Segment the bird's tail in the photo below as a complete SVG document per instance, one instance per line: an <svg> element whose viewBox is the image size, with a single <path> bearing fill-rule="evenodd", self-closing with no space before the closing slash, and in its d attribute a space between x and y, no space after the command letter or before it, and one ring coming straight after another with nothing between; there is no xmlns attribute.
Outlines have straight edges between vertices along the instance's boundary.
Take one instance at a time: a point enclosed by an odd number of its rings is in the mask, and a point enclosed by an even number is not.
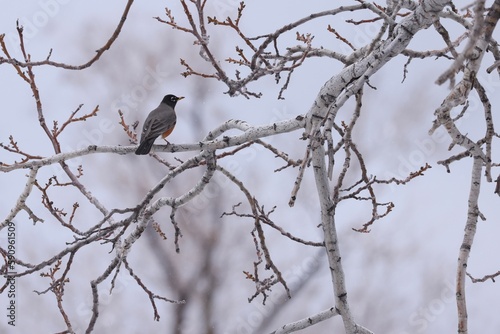
<svg viewBox="0 0 500 334"><path fill-rule="evenodd" d="M135 152L136 155L145 155L149 153L151 149L156 138L153 139L147 140L146 140L141 143Z"/></svg>

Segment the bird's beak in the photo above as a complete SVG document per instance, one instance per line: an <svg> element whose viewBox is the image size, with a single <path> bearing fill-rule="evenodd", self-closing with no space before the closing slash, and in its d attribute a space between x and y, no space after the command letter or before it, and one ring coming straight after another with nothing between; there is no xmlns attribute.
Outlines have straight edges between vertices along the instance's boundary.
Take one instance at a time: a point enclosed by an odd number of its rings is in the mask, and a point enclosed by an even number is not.
<svg viewBox="0 0 500 334"><path fill-rule="evenodd" d="M177 98L179 99L177 100L181 100L185 98L182 96Z"/></svg>

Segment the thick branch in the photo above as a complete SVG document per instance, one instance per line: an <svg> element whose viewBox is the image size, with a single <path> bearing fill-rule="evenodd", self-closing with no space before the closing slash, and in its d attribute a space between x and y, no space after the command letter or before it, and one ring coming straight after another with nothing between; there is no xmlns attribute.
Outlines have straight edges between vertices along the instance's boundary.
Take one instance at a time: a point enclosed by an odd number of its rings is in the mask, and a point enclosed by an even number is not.
<svg viewBox="0 0 500 334"><path fill-rule="evenodd" d="M277 330L272 332L271 334L285 334L295 332L299 330L307 328L330 318L339 314L338 310L334 306L328 309L321 312L317 314L295 322L284 325Z"/></svg>
<svg viewBox="0 0 500 334"><path fill-rule="evenodd" d="M457 267L457 288L456 295L458 315L458 333L468 333L468 319L466 303L465 286L465 280L468 260L473 243L476 231L478 218L480 214L478 203L480 192L481 178L483 162L481 157L476 156L473 163L469 196L468 203L467 221L464 232L464 237L460 248Z"/></svg>
<svg viewBox="0 0 500 334"><path fill-rule="evenodd" d="M223 149L228 147L237 146L253 140L283 133L291 132L304 127L305 122L303 116L298 116L295 118L259 126L250 126L245 122L237 120L229 120L210 133L214 134L218 133L216 137L230 129L238 128L244 131L242 134L231 136L226 136L217 139L202 141L198 143L190 144L180 144L176 145L170 144L153 146L156 152L169 152L171 153L180 152ZM61 153L47 158L31 161L24 163L8 165L0 165L0 172L7 172L18 169L22 169L45 166L90 154L101 153L113 153L123 155L134 152L137 146L101 146L91 145L86 148L66 153Z"/></svg>

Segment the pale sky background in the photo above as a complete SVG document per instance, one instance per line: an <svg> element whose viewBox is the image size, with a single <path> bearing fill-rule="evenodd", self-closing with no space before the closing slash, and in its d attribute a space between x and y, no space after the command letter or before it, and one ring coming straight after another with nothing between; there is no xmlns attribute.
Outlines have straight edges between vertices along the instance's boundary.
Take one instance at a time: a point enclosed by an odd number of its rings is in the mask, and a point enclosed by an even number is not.
<svg viewBox="0 0 500 334"><path fill-rule="evenodd" d="M412 60L405 82L401 84L406 58L396 57L369 81L377 90L366 88L361 118L354 135L373 176L401 178L428 162L433 168L406 186L379 187L379 201L394 201L394 212L374 225L370 234L352 232L367 220L369 209L354 202L342 203L336 218L352 311L359 323L379 334L456 333L456 307L454 297L455 268L466 218L471 160L454 163L449 174L435 162L448 157L448 140L441 129L429 137L434 112L448 92L448 87L434 85L437 76L447 68L446 60ZM276 100L280 87L270 77L251 84L248 89L264 93L262 99L229 98L225 86L211 79L183 78L179 58L185 59L195 68L211 70L200 58L192 37L153 20L156 15L165 18L164 9L168 5L181 25L186 23L178 1L151 1L135 2L119 38L94 66L83 71L66 71L45 66L34 69L48 125L56 118L60 124L82 103L85 114L100 105L99 116L67 129L60 139L64 152L90 145L128 145L128 140L118 123L117 108L123 110L128 123L141 122L167 92L188 97L177 105L178 125L169 139L174 143L198 142L213 128L231 118L247 120L250 124L264 124L306 113L322 85L343 67L330 59L312 59L295 71L284 101ZM192 274L203 259L204 248L195 237L198 229L221 231L215 259L221 270L212 315L216 333L267 333L288 322L295 321L332 306L333 294L325 259L313 249L297 245L268 229L268 243L277 265L293 282L305 277L304 287L287 302L262 306L260 297L251 304L247 302L255 286L243 277L242 270L252 271L255 251L250 233L253 223L219 215L244 199L234 186L221 183L216 197L187 206L185 217L197 217L185 227L180 256L175 254L172 235L154 245L145 234L134 246L129 258L136 272L159 294L176 300L178 292L165 285L165 269L158 252L173 259L181 276ZM51 60L77 65L87 61L108 39L118 23L126 1L43 1L1 2L0 27L12 56L20 57L14 24L18 18L25 28L26 47L33 60L43 60L53 48ZM265 150L257 147L219 162L232 169L268 210L276 205L275 222L292 233L309 240L320 241L319 214L312 171L308 170L294 209L287 206L297 169L288 169L280 173L272 173L283 164ZM84 165L82 181L109 208L133 206L166 172L150 158L132 156L96 155L69 162L70 166ZM153 322L153 310L146 295L123 271L113 294L108 296L109 278L102 287L102 307L96 333L115 331L123 333L169 332L177 305L156 302L162 317L159 322ZM48 156L53 150L38 123L34 101L28 86L8 64L0 66L2 121L0 125L0 142L7 143L10 134L26 152ZM18 327L8 327L3 312L0 318L0 333L57 332L65 328L52 294L37 296L32 290L45 290L49 281L36 275L18 281ZM34 191L27 204L46 221L33 225L24 212L17 216L19 254L33 263L50 257L73 239L42 208L39 191ZM488 220L479 222L468 270L476 278L499 271L499 197L493 193L495 184L483 181L479 208ZM90 281L102 273L112 257L107 246L82 252L73 267L64 302L80 333L89 321ZM312 13L331 8L331 1L304 2L300 1L248 1L240 27L250 36L272 32L287 23ZM499 333L500 287L491 281L475 285L468 281L467 293L470 333ZM343 52L347 49L325 29L330 23L356 46L363 46L376 32L375 28L345 24L344 19L372 17L365 11L361 16L349 13L318 20L297 29L301 33L313 32L315 45ZM26 170L0 174L0 217L7 217L24 186ZM88 227L101 217L74 191L52 190L55 203L69 211L75 201L81 203L77 223ZM237 35L220 27L211 33L211 42L221 60L233 55ZM484 131L483 113L475 96L464 119L463 132L476 139ZM302 158L306 142L298 140L301 130L267 140L297 159ZM441 49L444 43L434 30L420 31L410 45L414 50ZM498 74L489 75L483 70L477 75L492 99L494 117L500 101ZM206 14L220 18L235 14L238 2L233 0L208 1ZM337 317L300 333L342 332L341 318ZM163 195L180 194L192 185L194 172L168 186ZM197 307L190 311L182 334L200 333ZM171 232L168 207L155 216L166 232ZM59 171L49 166L39 173L41 183ZM0 149L0 161L9 163L18 158ZM461 31L457 25L445 23L454 38ZM262 318L278 309L282 310L261 326ZM295 44L294 31L280 45ZM284 290L276 285L272 295L280 297ZM493 59L488 53L483 65L490 66ZM350 115L352 103L346 104L345 115ZM315 273L310 263L319 263L320 269ZM7 300L3 294L0 298L2 311ZM151 88L144 89L144 81L151 82ZM192 288L204 290L201 282ZM1 231L0 242L6 241Z"/></svg>

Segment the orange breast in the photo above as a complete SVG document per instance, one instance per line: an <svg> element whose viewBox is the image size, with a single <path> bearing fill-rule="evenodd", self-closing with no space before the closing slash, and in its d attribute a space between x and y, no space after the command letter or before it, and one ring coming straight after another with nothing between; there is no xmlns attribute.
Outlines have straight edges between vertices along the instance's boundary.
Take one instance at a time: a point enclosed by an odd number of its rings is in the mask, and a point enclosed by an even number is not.
<svg viewBox="0 0 500 334"><path fill-rule="evenodd" d="M169 129L162 134L162 138L165 138L171 134L174 129L174 125L173 127Z"/></svg>

